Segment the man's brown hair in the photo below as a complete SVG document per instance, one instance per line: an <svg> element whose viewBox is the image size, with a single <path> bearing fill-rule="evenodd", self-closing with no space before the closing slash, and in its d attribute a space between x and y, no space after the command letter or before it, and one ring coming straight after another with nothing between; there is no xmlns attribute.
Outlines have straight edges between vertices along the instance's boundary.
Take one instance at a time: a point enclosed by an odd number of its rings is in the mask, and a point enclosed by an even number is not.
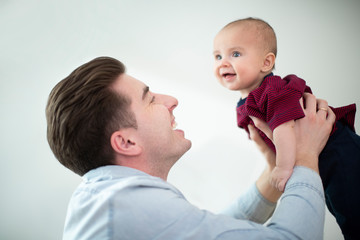
<svg viewBox="0 0 360 240"><path fill-rule="evenodd" d="M55 156L59 161L63 165L81 176L91 170L101 166L113 164L114 152L111 147L110 138L113 132L122 128L136 128L136 120L130 109L131 102L128 96L124 96L112 89L112 85L119 76L125 72L125 68L124 64L117 60L109 57L99 57L77 68L67 77L58 83L53 89L50 94L46 108L47 128L47 138L50 146Z"/></svg>

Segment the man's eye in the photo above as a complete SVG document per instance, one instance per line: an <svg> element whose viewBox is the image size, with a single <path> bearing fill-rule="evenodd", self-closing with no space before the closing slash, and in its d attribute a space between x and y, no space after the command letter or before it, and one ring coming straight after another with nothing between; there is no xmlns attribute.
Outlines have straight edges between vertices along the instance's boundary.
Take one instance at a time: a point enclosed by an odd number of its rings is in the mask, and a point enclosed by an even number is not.
<svg viewBox="0 0 360 240"><path fill-rule="evenodd" d="M215 59L217 60L221 60L222 59L221 55L215 55Z"/></svg>
<svg viewBox="0 0 360 240"><path fill-rule="evenodd" d="M233 55L233 57L240 57L242 55L238 52L234 52Z"/></svg>
<svg viewBox="0 0 360 240"><path fill-rule="evenodd" d="M156 102L155 101L155 96L152 96L150 103Z"/></svg>

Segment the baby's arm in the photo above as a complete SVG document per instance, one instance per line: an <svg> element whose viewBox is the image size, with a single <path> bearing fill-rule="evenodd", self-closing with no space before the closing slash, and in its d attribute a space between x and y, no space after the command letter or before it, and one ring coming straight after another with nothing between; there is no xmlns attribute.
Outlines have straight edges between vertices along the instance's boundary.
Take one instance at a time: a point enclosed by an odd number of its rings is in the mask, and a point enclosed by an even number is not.
<svg viewBox="0 0 360 240"><path fill-rule="evenodd" d="M296 140L294 127L295 125L295 121L291 120L280 125L274 129L273 133L273 137L274 143L276 150L276 166L273 171L271 175L271 184L275 186L279 191L284 191L285 186L287 181L290 177L293 171L293 168L295 164L296 146Z"/></svg>

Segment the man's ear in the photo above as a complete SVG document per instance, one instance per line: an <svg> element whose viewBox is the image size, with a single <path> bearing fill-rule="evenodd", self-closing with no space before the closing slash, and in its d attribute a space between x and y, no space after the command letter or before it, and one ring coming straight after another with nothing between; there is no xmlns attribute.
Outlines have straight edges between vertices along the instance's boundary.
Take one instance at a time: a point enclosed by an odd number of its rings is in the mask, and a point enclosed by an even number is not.
<svg viewBox="0 0 360 240"><path fill-rule="evenodd" d="M275 57L274 53L271 52L269 53L265 56L262 68L261 67L262 72L267 72L272 70L274 66L276 57Z"/></svg>
<svg viewBox="0 0 360 240"><path fill-rule="evenodd" d="M131 135L129 130L125 129L126 130L120 130L113 133L110 140L111 141L111 145L114 151L120 154L130 156L135 156L141 153L141 148L137 143L137 142L132 139Z"/></svg>

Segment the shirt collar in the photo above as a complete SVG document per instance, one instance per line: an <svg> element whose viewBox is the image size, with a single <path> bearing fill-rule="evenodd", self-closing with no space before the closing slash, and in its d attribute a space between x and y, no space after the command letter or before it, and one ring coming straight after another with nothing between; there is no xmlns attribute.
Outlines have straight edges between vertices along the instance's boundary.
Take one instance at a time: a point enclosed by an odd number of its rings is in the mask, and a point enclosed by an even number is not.
<svg viewBox="0 0 360 240"><path fill-rule="evenodd" d="M245 103L247 98L247 97L243 99L241 97L237 104L237 107L239 107ZM273 72L269 73L269 74L265 76L263 80L268 77L274 76ZM261 83L259 87L260 87L262 83Z"/></svg>
<svg viewBox="0 0 360 240"><path fill-rule="evenodd" d="M83 176L82 177L85 182L94 182L104 180L115 179L127 177L132 176L151 176L146 173L136 169L117 165L109 165L105 166L99 167L90 171Z"/></svg>

